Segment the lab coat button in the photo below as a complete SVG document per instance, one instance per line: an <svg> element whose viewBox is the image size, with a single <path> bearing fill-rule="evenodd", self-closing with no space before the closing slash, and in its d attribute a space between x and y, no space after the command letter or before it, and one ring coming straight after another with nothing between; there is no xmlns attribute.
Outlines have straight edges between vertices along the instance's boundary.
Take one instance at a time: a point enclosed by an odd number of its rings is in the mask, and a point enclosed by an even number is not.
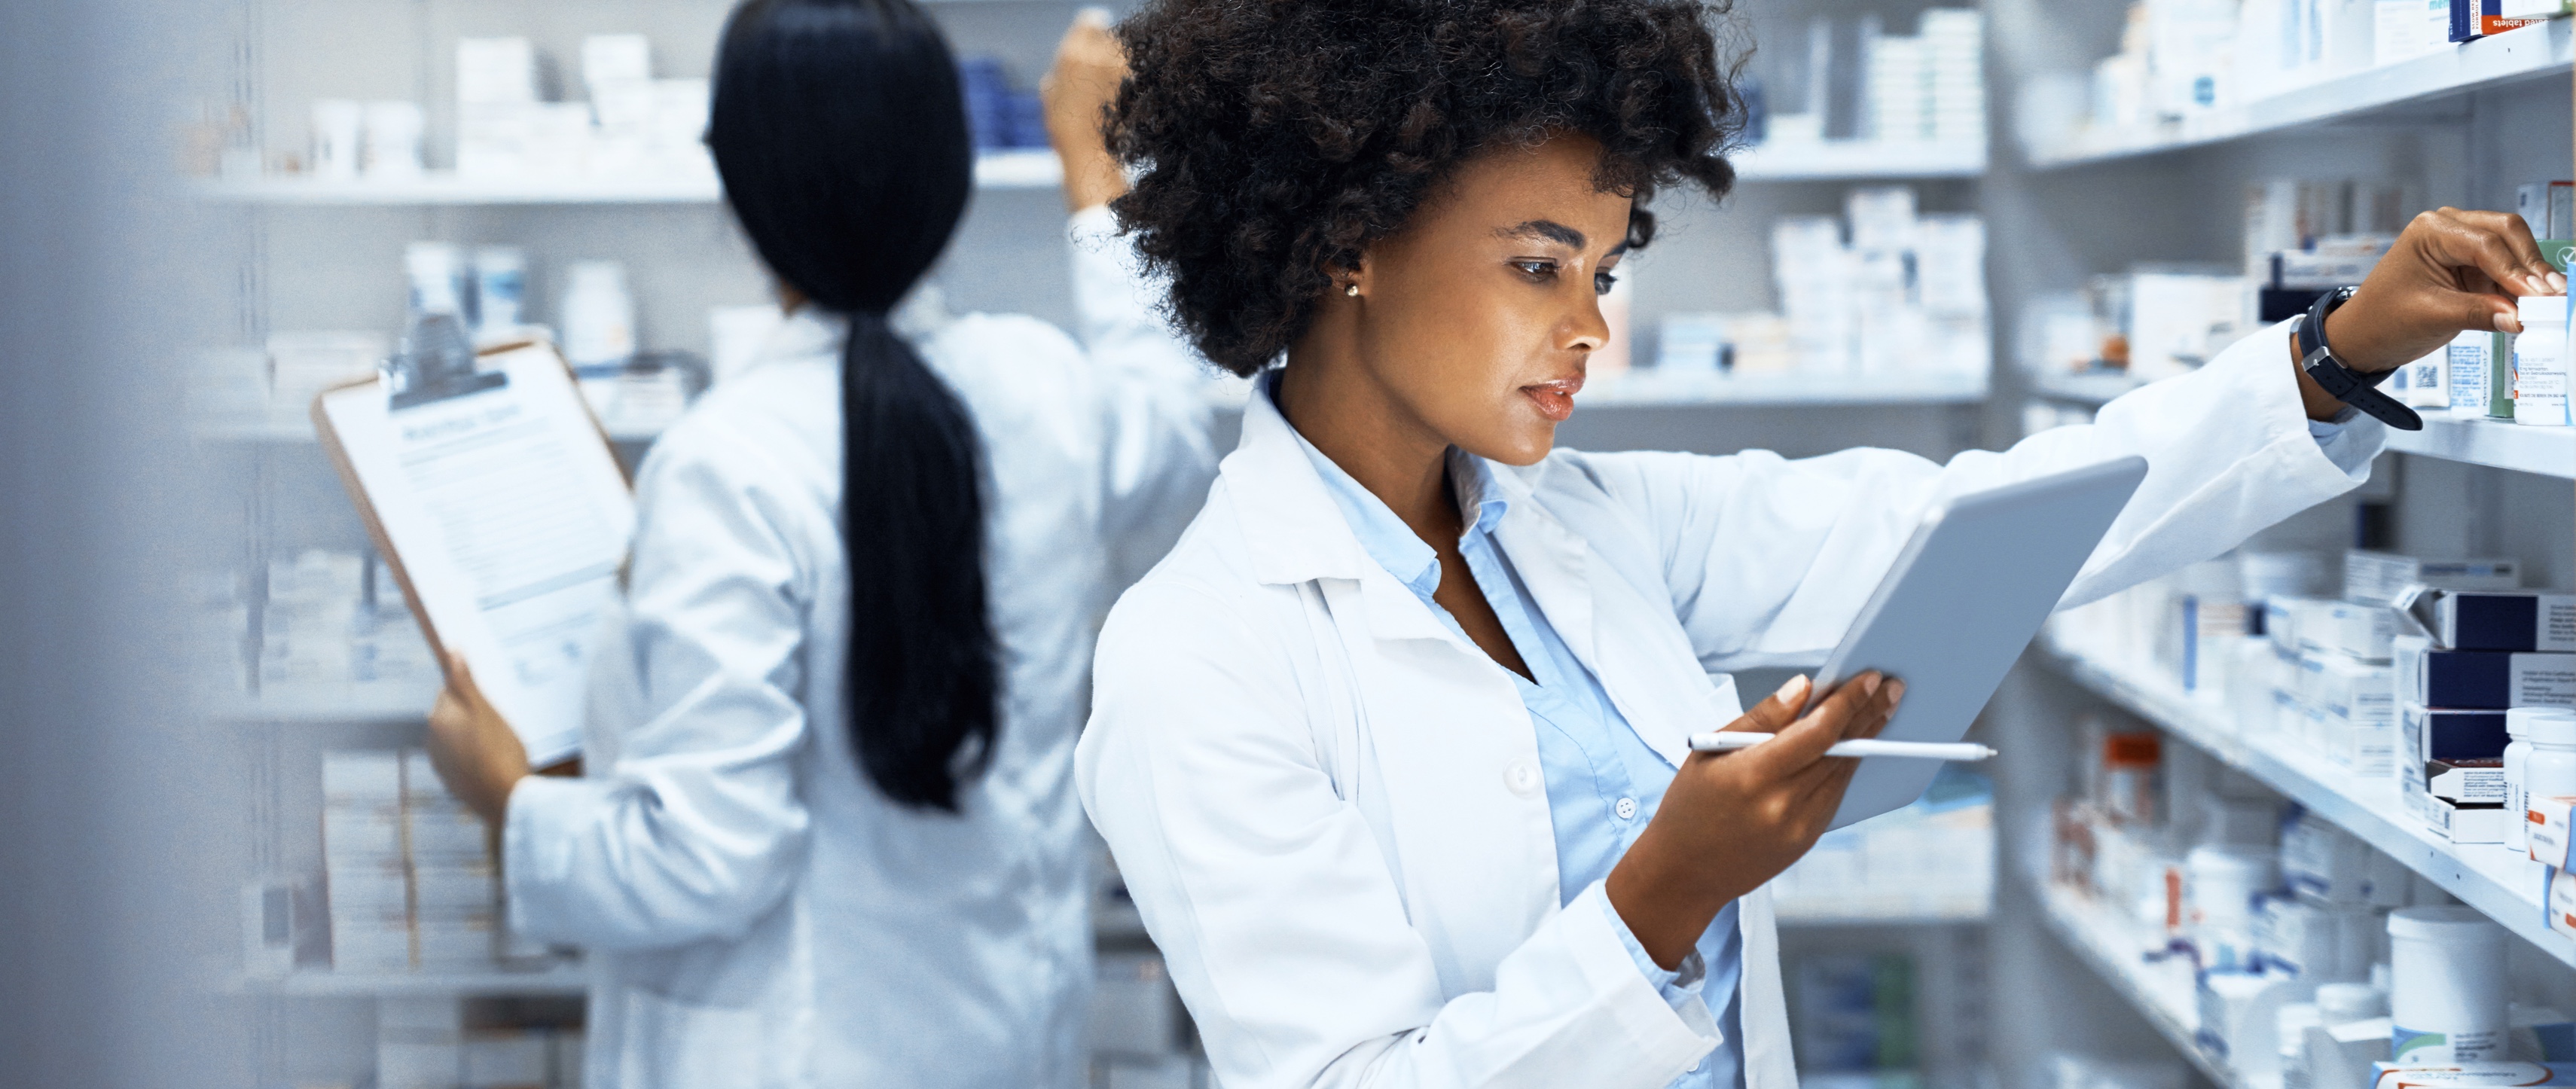
<svg viewBox="0 0 2576 1089"><path fill-rule="evenodd" d="M1614 810L1618 818L1622 820L1630 820L1636 816L1638 809L1638 803L1631 797L1622 797L1615 802Z"/></svg>
<svg viewBox="0 0 2576 1089"><path fill-rule="evenodd" d="M1538 796L1543 788L1543 777L1535 764L1527 760L1515 760L1504 769L1504 783L1512 793L1525 798Z"/></svg>

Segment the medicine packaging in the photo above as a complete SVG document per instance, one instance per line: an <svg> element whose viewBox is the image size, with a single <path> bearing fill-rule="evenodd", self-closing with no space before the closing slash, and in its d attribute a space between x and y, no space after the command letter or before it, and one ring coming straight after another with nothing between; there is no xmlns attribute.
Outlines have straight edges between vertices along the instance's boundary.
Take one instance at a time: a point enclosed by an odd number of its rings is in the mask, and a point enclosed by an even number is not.
<svg viewBox="0 0 2576 1089"><path fill-rule="evenodd" d="M2520 588L2520 564L2511 558L2436 559L2357 549L2346 552L2343 600L2359 603L2394 604L2410 586L2422 585L2440 589L2502 591Z"/></svg>
<svg viewBox="0 0 2576 1089"><path fill-rule="evenodd" d="M2576 653L2576 593L2561 591L2527 591L2487 592L2435 590L2424 595L2410 610L2420 617L2429 614L2428 628L2435 646L2457 650Z"/></svg>
<svg viewBox="0 0 2576 1089"><path fill-rule="evenodd" d="M2576 654L2448 650L2432 648L2426 640L2412 639L2399 651L2396 676L2400 700L2427 707L2500 710L2511 707L2576 706Z"/></svg>
<svg viewBox="0 0 2576 1089"><path fill-rule="evenodd" d="M2429 708L2410 703L2401 707L2401 747L2419 765L2437 761L2501 761L2507 741L2504 710L2470 710Z"/></svg>

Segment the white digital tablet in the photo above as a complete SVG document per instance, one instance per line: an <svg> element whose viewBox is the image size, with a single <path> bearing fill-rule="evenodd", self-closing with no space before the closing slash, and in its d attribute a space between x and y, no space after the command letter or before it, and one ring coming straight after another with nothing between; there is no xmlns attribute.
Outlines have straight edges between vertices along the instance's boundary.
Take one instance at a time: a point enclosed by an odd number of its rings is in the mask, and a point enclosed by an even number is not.
<svg viewBox="0 0 2576 1089"><path fill-rule="evenodd" d="M1880 737L1893 741L1958 742L2039 629L2146 475L2146 460L2132 456L1952 498L1930 509L1817 677L1813 692L1826 694L1854 675L1874 669L1906 683L1904 699ZM1831 825L1837 828L1909 805L1926 790L1941 763L1932 759L1863 758Z"/></svg>

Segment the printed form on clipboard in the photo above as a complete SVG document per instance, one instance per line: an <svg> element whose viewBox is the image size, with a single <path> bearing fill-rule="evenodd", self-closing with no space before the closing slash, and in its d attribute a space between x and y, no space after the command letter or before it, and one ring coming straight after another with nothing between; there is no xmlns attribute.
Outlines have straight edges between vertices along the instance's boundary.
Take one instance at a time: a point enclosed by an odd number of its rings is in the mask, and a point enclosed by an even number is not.
<svg viewBox="0 0 2576 1089"><path fill-rule="evenodd" d="M313 420L379 550L398 579L433 651L462 654L481 690L520 735L535 768L559 763L579 754L590 666L604 616L613 603L636 518L631 488L565 364L550 346L539 343L500 349L448 374L399 374L396 390L383 377L326 391L314 401Z"/></svg>

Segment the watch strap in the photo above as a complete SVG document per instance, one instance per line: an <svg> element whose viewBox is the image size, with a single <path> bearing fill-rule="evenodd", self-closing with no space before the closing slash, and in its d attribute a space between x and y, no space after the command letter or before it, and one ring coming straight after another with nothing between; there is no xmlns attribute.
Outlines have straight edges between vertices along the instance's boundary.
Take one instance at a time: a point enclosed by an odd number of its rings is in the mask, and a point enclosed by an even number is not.
<svg viewBox="0 0 2576 1089"><path fill-rule="evenodd" d="M2394 370L2371 374L2355 371L2336 358L2324 337L2325 317L2351 298L2357 288L2346 286L2322 295L2301 319L2295 334L2301 355L2300 367L2330 396L2399 430L2420 431L2424 422L2413 409L2375 388Z"/></svg>

